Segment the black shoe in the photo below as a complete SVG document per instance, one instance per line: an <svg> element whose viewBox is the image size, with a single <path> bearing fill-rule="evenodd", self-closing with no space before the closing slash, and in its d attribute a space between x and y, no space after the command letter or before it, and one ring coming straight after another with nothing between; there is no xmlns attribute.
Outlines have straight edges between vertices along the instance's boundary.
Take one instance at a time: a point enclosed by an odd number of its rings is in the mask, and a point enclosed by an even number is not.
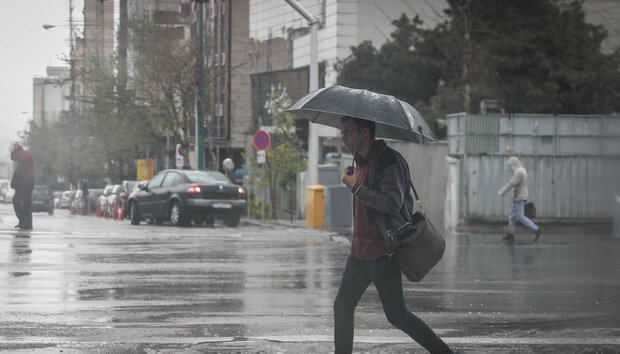
<svg viewBox="0 0 620 354"><path fill-rule="evenodd" d="M13 227L15 228L21 228L22 227L21 224L18 224Z"/></svg>
<svg viewBox="0 0 620 354"><path fill-rule="evenodd" d="M543 230L540 226L537 231L536 229L535 236L536 234L534 242L537 242L541 235Z"/></svg>
<svg viewBox="0 0 620 354"><path fill-rule="evenodd" d="M514 234L510 233L507 233L506 236L503 237L504 240L508 242L513 242L514 240Z"/></svg>
<svg viewBox="0 0 620 354"><path fill-rule="evenodd" d="M32 230L32 225L22 225L21 227L20 225L20 230Z"/></svg>

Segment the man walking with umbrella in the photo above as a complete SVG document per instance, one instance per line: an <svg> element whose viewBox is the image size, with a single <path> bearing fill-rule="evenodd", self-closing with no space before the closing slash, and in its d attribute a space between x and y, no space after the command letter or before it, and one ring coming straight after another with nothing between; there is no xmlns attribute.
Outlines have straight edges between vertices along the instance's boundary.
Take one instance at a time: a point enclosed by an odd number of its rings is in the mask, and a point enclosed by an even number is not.
<svg viewBox="0 0 620 354"><path fill-rule="evenodd" d="M375 122L346 116L342 118L341 129L342 141L346 148L354 152L354 161L358 164L356 168L348 167L342 177L343 183L348 186L353 194L354 233L349 254L338 293L334 305L335 331L334 329L335 354L352 354L354 323L354 314L356 306L370 284L374 283L379 295L386 317L390 323L407 334L431 353L440 354L454 353L434 332L426 323L407 309L404 298L401 271L395 263L388 258L384 241L376 218L377 214L393 214L402 213L404 209L412 210L414 200L409 192L409 169L405 160L399 153L388 147L383 140L375 140Z"/></svg>
<svg viewBox="0 0 620 354"><path fill-rule="evenodd" d="M346 148L353 152L356 167L348 166L342 177L343 183L349 187L354 195L353 202L354 229L350 252L334 306L335 327L334 332L335 354L352 354L354 334L354 314L356 306L370 284L374 283L389 322L406 333L432 354L453 354L452 350L425 323L406 308L403 291L401 271L397 264L388 258L386 245L381 230L387 230L387 219L395 219L413 209L413 198L410 192L410 179L409 166L400 153L388 147L383 140L375 140L379 137L410 141L434 140L432 133L421 115L410 105L391 96L364 90L335 85L314 91L303 97L290 107L287 111L312 122L340 128L342 141Z"/></svg>

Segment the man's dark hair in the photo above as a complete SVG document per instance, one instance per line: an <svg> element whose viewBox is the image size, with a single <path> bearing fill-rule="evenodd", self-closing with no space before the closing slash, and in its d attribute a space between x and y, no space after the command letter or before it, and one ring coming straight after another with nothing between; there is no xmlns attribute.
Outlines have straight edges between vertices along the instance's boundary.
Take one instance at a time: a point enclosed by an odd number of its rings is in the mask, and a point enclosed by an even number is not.
<svg viewBox="0 0 620 354"><path fill-rule="evenodd" d="M352 121L354 124L358 129L367 128L369 129L371 136L372 139L375 139L375 134L376 126L374 121L348 116L343 116L341 120L341 122L343 122Z"/></svg>

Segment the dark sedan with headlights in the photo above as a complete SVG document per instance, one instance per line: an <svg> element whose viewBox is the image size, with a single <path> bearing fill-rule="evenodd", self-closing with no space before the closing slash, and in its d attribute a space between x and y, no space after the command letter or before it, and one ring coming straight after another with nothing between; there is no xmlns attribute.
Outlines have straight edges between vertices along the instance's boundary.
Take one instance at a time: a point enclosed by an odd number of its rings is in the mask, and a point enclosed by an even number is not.
<svg viewBox="0 0 620 354"><path fill-rule="evenodd" d="M149 181L145 184L139 184L139 189L131 194L127 201L128 217L133 225L137 225L144 219L158 224L166 220L177 226L189 226L192 221L197 225L201 225L206 222L212 225L215 219L222 219L227 226L234 227L239 225L241 216L246 206L246 195L244 189L231 181L222 173L215 171L187 170L165 170L158 173Z"/></svg>

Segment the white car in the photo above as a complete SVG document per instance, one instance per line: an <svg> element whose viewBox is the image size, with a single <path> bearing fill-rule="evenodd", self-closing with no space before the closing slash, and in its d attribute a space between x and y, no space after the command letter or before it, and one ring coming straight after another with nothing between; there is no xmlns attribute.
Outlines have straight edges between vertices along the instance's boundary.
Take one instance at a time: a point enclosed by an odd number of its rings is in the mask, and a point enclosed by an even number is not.
<svg viewBox="0 0 620 354"><path fill-rule="evenodd" d="M108 207L108 215L112 216L113 214L114 202L118 203L117 207L119 208L121 207L120 202L121 202L120 198L120 194L122 190L121 186L122 185L118 184L117 185L113 185L109 192L109 193L106 198Z"/></svg>
<svg viewBox="0 0 620 354"><path fill-rule="evenodd" d="M108 200L107 199L111 192L114 187L114 185L107 185L104 189L102 194L100 195L98 200L100 213L100 216L105 216L107 204ZM108 211L109 213L109 208Z"/></svg>
<svg viewBox="0 0 620 354"><path fill-rule="evenodd" d="M3 198L3 202L6 203L12 203L13 199L13 198L15 191L14 189L8 189L4 195Z"/></svg>

